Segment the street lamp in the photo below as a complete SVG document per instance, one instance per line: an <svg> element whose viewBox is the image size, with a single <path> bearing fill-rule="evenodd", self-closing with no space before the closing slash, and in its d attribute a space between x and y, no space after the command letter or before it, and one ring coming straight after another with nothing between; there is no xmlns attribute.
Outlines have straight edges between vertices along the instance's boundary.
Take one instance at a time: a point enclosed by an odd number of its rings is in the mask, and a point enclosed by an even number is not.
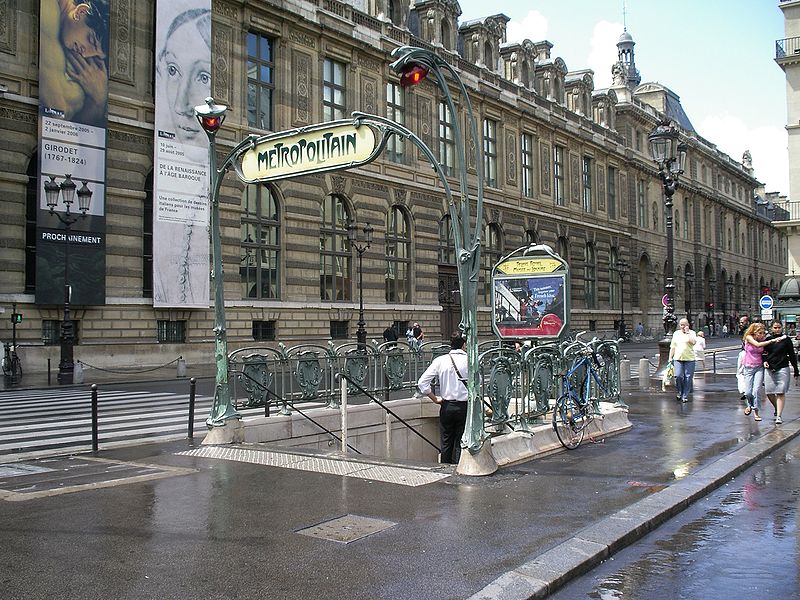
<svg viewBox="0 0 800 600"><path fill-rule="evenodd" d="M708 306L709 311L708 324L709 330L709 334L713 336L715 332L715 302L716 282L716 278L712 277L709 281L709 285L710 299Z"/></svg>
<svg viewBox="0 0 800 600"><path fill-rule="evenodd" d="M619 258L610 268L618 274L620 282L620 309L619 332L619 338L623 340L625 339L625 332L626 330L624 316L624 279L629 270L629 264L624 258Z"/></svg>
<svg viewBox="0 0 800 600"><path fill-rule="evenodd" d="M687 148L686 144L680 142L678 130L671 121L663 119L648 136L651 156L658 168L658 173L663 185L667 242L667 269L665 287L665 296L666 300L663 320L665 337L659 341L660 358L659 363L659 369L663 369L668 361L671 336L676 326L676 319L674 309L673 204L672 198L677 187L679 177L684 171Z"/></svg>
<svg viewBox="0 0 800 600"><path fill-rule="evenodd" d="M212 272L211 277L214 289L215 325L213 330L215 335L215 352L216 370L214 398L210 415L206 421L208 427L224 427L228 420L241 418L232 403L228 378L228 360L224 298L224 279L222 259L221 230L219 208L219 192L223 176L227 168L217 169L216 149L215 142L217 132L225 120L226 106L215 104L213 98L208 97L205 105L196 106L194 110L195 116L208 137L209 143L210 192L209 198L211 211L210 222L210 230L212 246Z"/></svg>
<svg viewBox="0 0 800 600"><path fill-rule="evenodd" d="M732 312L733 304L733 297L734 283L732 277L726 282L727 294L724 309L725 314L724 319L724 323L728 325L729 332L730 330L731 332L733 328L731 316L728 311Z"/></svg>
<svg viewBox="0 0 800 600"><path fill-rule="evenodd" d="M55 215L64 226L65 231L64 242L64 305L60 336L60 354L59 369L57 380L61 383L72 383L74 368L73 354L75 334L69 307L71 295L71 287L69 283L69 261L70 229L79 219L84 218L89 209L93 192L87 187L87 181L82 181L82 187L77 190L79 215L75 217L71 210L71 205L74 201L77 186L68 173L60 184L55 182L55 176L49 176L50 180L44 183L44 187L46 202L51 215ZM55 210L59 203L59 195L65 207L63 215Z"/></svg>
<svg viewBox="0 0 800 600"><path fill-rule="evenodd" d="M347 232L348 240L350 244L356 251L358 255L359 297L359 318L357 332L356 331L357 338L358 350L362 352L366 350L366 343L367 333L365 326L363 304L363 281L362 258L365 251L370 248L373 234L373 229L368 222L363 228L363 241L359 244L357 226L355 221L351 221L348 225Z"/></svg>

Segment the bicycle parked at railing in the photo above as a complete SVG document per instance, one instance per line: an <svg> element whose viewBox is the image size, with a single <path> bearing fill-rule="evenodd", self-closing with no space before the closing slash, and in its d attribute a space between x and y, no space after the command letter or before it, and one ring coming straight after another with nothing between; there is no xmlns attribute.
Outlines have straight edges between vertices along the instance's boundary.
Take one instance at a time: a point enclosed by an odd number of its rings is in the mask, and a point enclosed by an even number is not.
<svg viewBox="0 0 800 600"><path fill-rule="evenodd" d="M564 447L571 450L577 448L581 443L587 428L593 420L598 410L597 405L600 398L609 395L600 377L604 366L604 357L595 350L598 340L588 343L578 341L576 335L576 341L569 343L565 350L565 355L578 354L570 367L560 375L562 383L562 394L557 398L553 411L553 427L559 440Z"/></svg>
<svg viewBox="0 0 800 600"><path fill-rule="evenodd" d="M22 372L21 362L16 351L16 346L6 342L4 344L4 355L2 361L2 370L5 377L11 379L12 382L21 378Z"/></svg>

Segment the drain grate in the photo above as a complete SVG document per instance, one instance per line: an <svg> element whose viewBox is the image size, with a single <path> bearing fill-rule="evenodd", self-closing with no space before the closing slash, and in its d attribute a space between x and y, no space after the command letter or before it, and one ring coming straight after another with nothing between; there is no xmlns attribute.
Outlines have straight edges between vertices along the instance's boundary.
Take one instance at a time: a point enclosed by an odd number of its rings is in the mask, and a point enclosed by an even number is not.
<svg viewBox="0 0 800 600"><path fill-rule="evenodd" d="M228 460L242 462L351 477L414 487L435 482L450 476L450 472L444 472L410 468L320 457L236 447L203 446L199 448L176 453L180 455Z"/></svg>
<svg viewBox="0 0 800 600"><path fill-rule="evenodd" d="M298 530L297 533L311 537L347 544L392 527L397 524L389 521L349 514L304 529Z"/></svg>

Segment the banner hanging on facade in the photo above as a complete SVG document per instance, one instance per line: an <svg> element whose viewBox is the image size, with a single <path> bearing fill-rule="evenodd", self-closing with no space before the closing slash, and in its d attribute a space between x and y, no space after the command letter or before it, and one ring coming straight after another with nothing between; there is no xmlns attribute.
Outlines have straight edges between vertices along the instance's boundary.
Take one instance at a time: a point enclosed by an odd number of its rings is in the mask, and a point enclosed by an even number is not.
<svg viewBox="0 0 800 600"><path fill-rule="evenodd" d="M109 20L109 0L95 0L77 3L71 0L40 0L39 151L36 262L36 304L60 304L65 298L65 283L70 286L70 302L79 305L105 304L105 169L108 80ZM44 185L52 181L60 186L69 176L82 193L91 192L90 208L83 218L78 208L78 197L75 193L67 215L64 190L59 191L55 211L68 223L68 228L57 215L50 214Z"/></svg>
<svg viewBox="0 0 800 600"><path fill-rule="evenodd" d="M154 166L153 257L153 298L155 307L188 307L207 308L210 303L209 264L209 162L207 137L194 115L194 107L203 103L210 94L211 72L211 13L210 0L176 0L157 4L156 29L156 72Z"/></svg>

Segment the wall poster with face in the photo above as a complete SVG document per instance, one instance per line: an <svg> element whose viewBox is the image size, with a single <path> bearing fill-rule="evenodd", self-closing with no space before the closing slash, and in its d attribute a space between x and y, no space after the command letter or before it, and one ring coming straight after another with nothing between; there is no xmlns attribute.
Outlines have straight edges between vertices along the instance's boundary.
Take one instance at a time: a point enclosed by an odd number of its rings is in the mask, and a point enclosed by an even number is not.
<svg viewBox="0 0 800 600"><path fill-rule="evenodd" d="M105 178L109 32L109 0L40 0L39 58L39 145L38 160L36 268L36 304L61 304L68 293L71 304L78 305L105 304ZM56 190L53 196L55 214L50 214L45 186ZM89 208L83 217L78 204L79 195L90 198ZM61 219L69 224L68 231ZM68 206L63 200L73 200Z"/></svg>
<svg viewBox="0 0 800 600"><path fill-rule="evenodd" d="M209 171L208 140L194 115L194 107L203 104L211 90L211 17L210 0L174 0L157 3L155 60L156 68L153 246L153 299L155 307L184 307L207 308L209 304Z"/></svg>

